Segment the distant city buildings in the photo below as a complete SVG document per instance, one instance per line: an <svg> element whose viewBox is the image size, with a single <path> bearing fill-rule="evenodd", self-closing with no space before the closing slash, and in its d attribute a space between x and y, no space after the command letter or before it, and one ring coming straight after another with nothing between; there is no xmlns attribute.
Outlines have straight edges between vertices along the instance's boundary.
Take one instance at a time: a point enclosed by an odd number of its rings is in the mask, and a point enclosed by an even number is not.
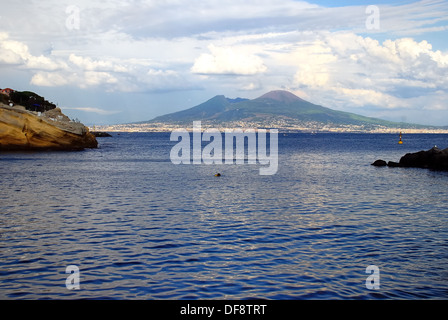
<svg viewBox="0 0 448 320"><path fill-rule="evenodd" d="M390 133L395 134L399 132L408 133L448 133L448 129L428 128L408 128L390 127L375 125L366 126L360 125L346 125L316 122L288 121L284 119L279 119L275 120L262 122L255 122L237 121L221 123L214 123L202 121L201 125L203 130L215 128L223 132L227 129L277 129L282 133L297 132L320 133L318 132L343 133ZM170 132L176 129L183 128L187 130L192 130L193 124L147 123L138 123L134 124L124 124L96 126L96 130L107 132Z"/></svg>

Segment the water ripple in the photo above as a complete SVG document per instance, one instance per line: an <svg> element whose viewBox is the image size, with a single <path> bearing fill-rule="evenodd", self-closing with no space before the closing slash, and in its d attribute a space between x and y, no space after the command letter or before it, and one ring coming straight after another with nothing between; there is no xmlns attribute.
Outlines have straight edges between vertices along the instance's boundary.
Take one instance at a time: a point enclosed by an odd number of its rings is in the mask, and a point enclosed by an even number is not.
<svg viewBox="0 0 448 320"><path fill-rule="evenodd" d="M357 144L364 150L354 150L350 137L328 135L316 145L305 135L289 136L280 141L279 174L268 177L258 175L258 168L251 166L175 166L168 161L169 149L165 135L125 135L96 150L75 153L27 154L9 154L2 157L0 207L0 298L7 299L318 299L446 299L448 274L447 175L419 170L378 170L369 164L383 152L389 158L400 156L403 150L396 150L378 137L372 145L372 136L357 135L356 140L365 139L366 144ZM381 270L381 289L376 291L366 289L366 268L376 264ZM80 290L70 291L65 286L67 265L77 265L80 270ZM424 137L416 135L411 149L445 137ZM218 170L223 173L219 180L213 178Z"/></svg>

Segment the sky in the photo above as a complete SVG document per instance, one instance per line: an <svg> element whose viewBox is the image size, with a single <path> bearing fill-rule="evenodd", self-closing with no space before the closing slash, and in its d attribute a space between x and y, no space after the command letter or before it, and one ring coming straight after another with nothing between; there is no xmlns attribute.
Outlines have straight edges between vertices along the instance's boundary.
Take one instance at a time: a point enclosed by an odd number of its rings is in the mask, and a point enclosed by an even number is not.
<svg viewBox="0 0 448 320"><path fill-rule="evenodd" d="M74 1L58 0L34 1L33 0L2 1L0 15L0 88L34 91L60 107L65 114L88 125L118 124L150 120L157 116L193 107L217 95L254 99L272 90L287 90L310 102L330 108L388 120L433 125L448 125L448 1L433 0L415 1L369 1L219 0L198 1L194 0L101 1L91 0Z"/></svg>

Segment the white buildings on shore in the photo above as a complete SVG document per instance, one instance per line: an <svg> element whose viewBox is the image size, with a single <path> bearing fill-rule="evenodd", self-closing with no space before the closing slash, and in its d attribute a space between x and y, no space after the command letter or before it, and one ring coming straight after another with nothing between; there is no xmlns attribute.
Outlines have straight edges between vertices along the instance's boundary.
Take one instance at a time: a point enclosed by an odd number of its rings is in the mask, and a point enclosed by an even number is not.
<svg viewBox="0 0 448 320"><path fill-rule="evenodd" d="M253 122L237 121L220 124L203 121L202 126L203 130L211 128L215 128L223 132L227 129L277 129L281 132L318 132L363 133L390 133L395 134L401 132L409 134L412 133L448 133L448 129L430 128L408 128L380 126L340 125L325 124L316 122L306 122L288 123L282 120L275 120L267 122ZM193 123L184 125L178 124L156 123L135 123L133 124L123 124L111 125L95 126L95 130L107 132L170 132L176 129L183 128L187 130L192 130Z"/></svg>

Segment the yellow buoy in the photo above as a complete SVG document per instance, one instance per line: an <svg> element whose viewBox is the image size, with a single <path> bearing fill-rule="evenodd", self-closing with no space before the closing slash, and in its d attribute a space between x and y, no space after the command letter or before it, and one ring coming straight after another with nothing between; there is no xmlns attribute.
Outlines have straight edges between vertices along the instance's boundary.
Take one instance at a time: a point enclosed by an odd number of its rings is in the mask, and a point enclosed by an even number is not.
<svg viewBox="0 0 448 320"><path fill-rule="evenodd" d="M400 132L399 136L399 140L398 144L403 144L402 137L402 133Z"/></svg>
<svg viewBox="0 0 448 320"><path fill-rule="evenodd" d="M220 177L221 175L222 174L218 173L214 175L217 177Z"/></svg>

